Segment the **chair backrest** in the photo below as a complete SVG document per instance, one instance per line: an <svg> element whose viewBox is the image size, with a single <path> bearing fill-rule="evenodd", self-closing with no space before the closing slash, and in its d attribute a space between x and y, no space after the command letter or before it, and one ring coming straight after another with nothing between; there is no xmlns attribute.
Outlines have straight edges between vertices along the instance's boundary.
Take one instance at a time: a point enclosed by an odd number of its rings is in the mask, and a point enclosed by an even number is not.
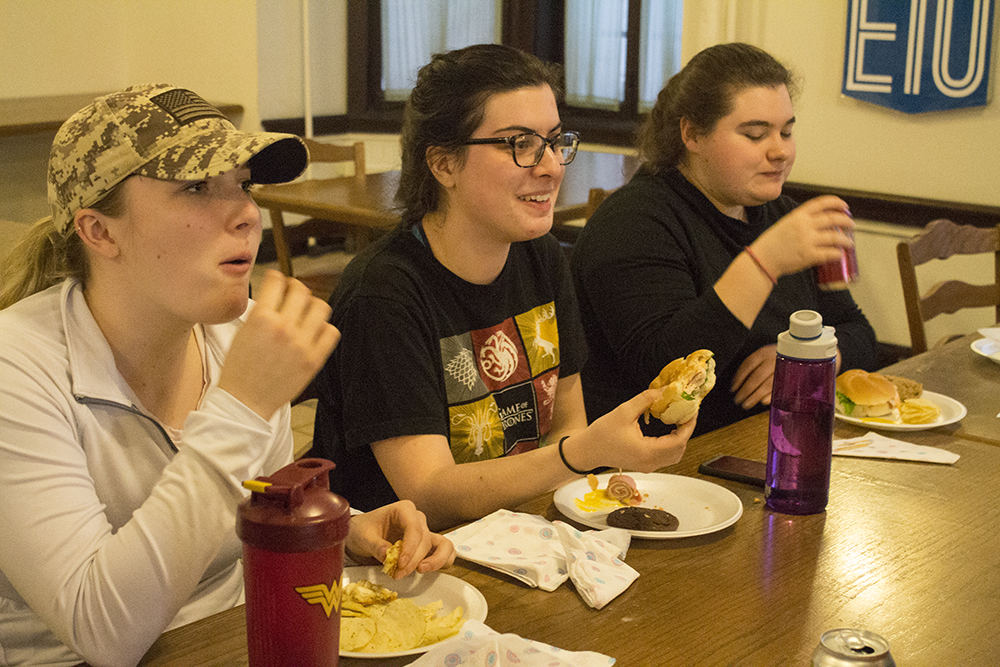
<svg viewBox="0 0 1000 667"><path fill-rule="evenodd" d="M351 162L354 166L354 178L364 180L366 172L364 142L357 142L351 145L339 145L316 141L309 138L301 137L309 152L310 163L328 163ZM291 244L288 238L289 231L284 224L283 214L281 210L272 208L270 213L275 251L280 270L287 276L293 276ZM300 224L304 228L311 228L316 225ZM310 220L305 223L314 222Z"/></svg>
<svg viewBox="0 0 1000 667"><path fill-rule="evenodd" d="M363 142L357 142L351 145L339 145L326 143L307 138L301 138L308 148L311 163L325 163L352 162L354 166L354 175L362 179L365 174L365 151Z"/></svg>
<svg viewBox="0 0 1000 667"><path fill-rule="evenodd" d="M982 228L969 225L957 225L949 220L939 219L928 224L920 234L897 245L897 255L910 333L912 350L915 354L928 350L927 339L924 323L941 314L950 314L965 308L994 307L996 320L1000 322L1000 225L994 228ZM994 283L986 285L975 285L959 280L943 280L921 294L918 287L915 267L934 259L944 259L957 255L981 254L994 253Z"/></svg>
<svg viewBox="0 0 1000 667"><path fill-rule="evenodd" d="M589 191L588 201L585 211L585 219L588 220L607 197L613 190L609 190L600 188L591 188Z"/></svg>

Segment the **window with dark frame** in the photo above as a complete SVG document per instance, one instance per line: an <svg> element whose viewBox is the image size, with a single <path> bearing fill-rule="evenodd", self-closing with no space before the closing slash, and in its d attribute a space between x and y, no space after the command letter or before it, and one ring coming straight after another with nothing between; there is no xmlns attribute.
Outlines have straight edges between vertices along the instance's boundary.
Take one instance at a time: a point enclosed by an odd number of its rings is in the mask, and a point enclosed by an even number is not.
<svg viewBox="0 0 1000 667"><path fill-rule="evenodd" d="M380 0L348 0L348 109L345 131L364 132L399 132L404 102L386 101L382 88L382 25ZM564 105L562 113L564 127L581 133L586 142L625 146L634 146L636 132L643 117L640 100L640 71L642 0L627 0L627 18L624 37L624 92L617 110ZM500 20L502 25L502 43L533 53L543 59L565 66L566 0L503 0Z"/></svg>

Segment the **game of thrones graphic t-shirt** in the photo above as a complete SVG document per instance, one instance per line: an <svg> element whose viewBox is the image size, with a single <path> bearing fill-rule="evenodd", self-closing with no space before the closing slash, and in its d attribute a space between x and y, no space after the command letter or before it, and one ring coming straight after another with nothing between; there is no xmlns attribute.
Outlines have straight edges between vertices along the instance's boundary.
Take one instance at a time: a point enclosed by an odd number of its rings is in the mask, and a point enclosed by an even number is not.
<svg viewBox="0 0 1000 667"><path fill-rule="evenodd" d="M503 272L489 285L475 285L455 276L436 260L417 229L398 229L361 252L348 266L332 299L333 321L343 335L340 343L316 381L319 398L311 455L332 459L338 466L331 473L331 487L358 509L369 510L397 499L371 452L370 443L406 435L439 434L448 438L455 462L463 463L515 454L537 448L550 430L557 379L578 373L587 355L563 248L551 235L512 245Z"/></svg>

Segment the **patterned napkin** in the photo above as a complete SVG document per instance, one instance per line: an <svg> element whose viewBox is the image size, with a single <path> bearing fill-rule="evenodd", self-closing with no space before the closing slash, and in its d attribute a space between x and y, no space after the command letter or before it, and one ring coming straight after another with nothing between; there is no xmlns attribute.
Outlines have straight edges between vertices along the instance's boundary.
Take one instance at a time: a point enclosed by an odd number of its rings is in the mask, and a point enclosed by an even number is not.
<svg viewBox="0 0 1000 667"><path fill-rule="evenodd" d="M549 645L525 639L515 634L499 634L484 624L470 619L465 622L458 636L432 648L419 659L411 663L411 667L453 667L459 665L466 667L508 667L514 665L521 667L607 667L616 663L616 659L594 652L577 652L565 651Z"/></svg>
<svg viewBox="0 0 1000 667"><path fill-rule="evenodd" d="M994 327L990 328L982 328L978 329L978 332L985 337L997 343L1000 343L1000 327Z"/></svg>
<svg viewBox="0 0 1000 667"><path fill-rule="evenodd" d="M862 436L848 439L833 440L833 455L906 460L946 464L954 464L961 456L942 449L910 443L886 437L874 432L870 432Z"/></svg>
<svg viewBox="0 0 1000 667"><path fill-rule="evenodd" d="M632 538L625 530L614 528L598 531L579 531L561 521L550 522L541 516L498 510L489 516L447 534L454 544L459 556L507 574L531 586L551 592L568 579L572 580L578 592L590 606L600 609L622 592L640 575L623 561Z"/></svg>

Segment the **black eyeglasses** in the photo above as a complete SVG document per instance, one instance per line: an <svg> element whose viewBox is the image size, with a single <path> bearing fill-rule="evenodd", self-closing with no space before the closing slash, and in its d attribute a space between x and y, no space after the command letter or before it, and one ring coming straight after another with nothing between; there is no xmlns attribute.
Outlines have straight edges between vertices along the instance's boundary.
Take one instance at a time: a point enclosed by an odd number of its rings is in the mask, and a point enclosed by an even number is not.
<svg viewBox="0 0 1000 667"><path fill-rule="evenodd" d="M566 165L572 162L577 152L580 140L579 134L574 132L565 132L548 139L534 132L529 132L503 138L488 138L470 139L462 145L505 144L510 146L515 164L523 168L531 168L537 165L543 158L546 146L549 146L560 160L560 164Z"/></svg>

